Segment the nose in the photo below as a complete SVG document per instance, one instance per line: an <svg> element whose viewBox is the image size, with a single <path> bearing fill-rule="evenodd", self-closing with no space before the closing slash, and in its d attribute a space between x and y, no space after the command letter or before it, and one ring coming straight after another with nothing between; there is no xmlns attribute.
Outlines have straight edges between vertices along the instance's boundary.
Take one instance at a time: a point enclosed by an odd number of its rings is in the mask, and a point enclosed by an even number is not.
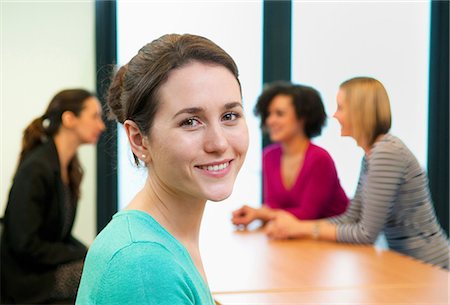
<svg viewBox="0 0 450 305"><path fill-rule="evenodd" d="M268 127L273 124L274 120L274 116L271 114L270 114L266 117L265 122L265 126Z"/></svg>
<svg viewBox="0 0 450 305"><path fill-rule="evenodd" d="M101 131L103 132L104 131L106 127L104 122L101 118L100 121L100 122L99 126Z"/></svg>
<svg viewBox="0 0 450 305"><path fill-rule="evenodd" d="M224 131L220 124L210 124L206 129L205 133L204 142L204 150L209 153L217 153L219 154L225 152L228 147L228 140Z"/></svg>

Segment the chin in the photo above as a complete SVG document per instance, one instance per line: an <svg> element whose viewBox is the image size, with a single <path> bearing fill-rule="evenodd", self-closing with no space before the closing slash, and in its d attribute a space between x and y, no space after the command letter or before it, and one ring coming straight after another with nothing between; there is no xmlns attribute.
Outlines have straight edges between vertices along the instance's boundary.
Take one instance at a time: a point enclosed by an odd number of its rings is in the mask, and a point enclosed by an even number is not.
<svg viewBox="0 0 450 305"><path fill-rule="evenodd" d="M280 142L281 140L280 139L282 138L275 136L270 136L270 140L273 142Z"/></svg>
<svg viewBox="0 0 450 305"><path fill-rule="evenodd" d="M98 140L98 138L92 138L94 139L90 139L82 142L84 143L82 144L97 144Z"/></svg>
<svg viewBox="0 0 450 305"><path fill-rule="evenodd" d="M213 188L208 190L208 194L206 194L206 196L207 200L211 201L216 202L222 201L226 199L231 195L233 189L232 187L230 188L225 188L215 189Z"/></svg>
<svg viewBox="0 0 450 305"><path fill-rule="evenodd" d="M214 198L207 199L210 201L213 202L220 202L226 199L231 195L229 193L227 196L218 198L217 197L216 195Z"/></svg>
<svg viewBox="0 0 450 305"><path fill-rule="evenodd" d="M226 199L231 195L231 190L230 192L218 193L213 194L215 195L208 196L208 200L215 202L217 202L222 201Z"/></svg>

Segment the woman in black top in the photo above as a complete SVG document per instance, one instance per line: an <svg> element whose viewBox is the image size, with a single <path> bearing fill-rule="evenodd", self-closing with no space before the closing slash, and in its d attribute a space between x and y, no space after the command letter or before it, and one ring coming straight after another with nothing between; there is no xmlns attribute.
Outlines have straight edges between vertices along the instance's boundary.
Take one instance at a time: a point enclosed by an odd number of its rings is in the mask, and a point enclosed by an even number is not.
<svg viewBox="0 0 450 305"><path fill-rule="evenodd" d="M66 301L73 304L79 283L85 255L87 250L85 246L71 235L77 204L80 194L80 185L83 172L77 156L78 146L86 143L95 144L105 127L101 117L101 106L94 95L82 89L72 89L59 92L51 101L44 115L33 120L24 132L18 167L13 180L4 217L4 225L1 242L1 295L2 303L45 303Z"/></svg>

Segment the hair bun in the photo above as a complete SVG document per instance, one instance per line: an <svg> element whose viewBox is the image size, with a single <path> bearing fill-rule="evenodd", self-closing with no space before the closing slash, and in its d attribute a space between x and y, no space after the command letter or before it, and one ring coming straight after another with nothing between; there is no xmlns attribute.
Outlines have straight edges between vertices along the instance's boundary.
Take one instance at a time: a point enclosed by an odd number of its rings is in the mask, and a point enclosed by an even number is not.
<svg viewBox="0 0 450 305"><path fill-rule="evenodd" d="M128 65L124 65L118 70L113 79L110 85L106 99L109 111L108 112L108 118L115 119L119 122L123 124L125 120L123 106L122 102L123 82Z"/></svg>

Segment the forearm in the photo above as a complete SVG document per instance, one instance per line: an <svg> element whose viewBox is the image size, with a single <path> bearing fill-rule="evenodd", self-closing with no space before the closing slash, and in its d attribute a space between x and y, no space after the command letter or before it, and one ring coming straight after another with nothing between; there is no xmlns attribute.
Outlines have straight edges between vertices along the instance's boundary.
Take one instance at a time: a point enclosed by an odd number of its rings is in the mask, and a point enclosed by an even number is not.
<svg viewBox="0 0 450 305"><path fill-rule="evenodd" d="M292 238L308 238L318 240L336 241L336 225L326 220L309 220L307 221L299 221L294 229Z"/></svg>
<svg viewBox="0 0 450 305"><path fill-rule="evenodd" d="M257 218L264 222L270 221L276 215L277 211L277 209L273 209L264 205L256 211L256 218Z"/></svg>
<svg viewBox="0 0 450 305"><path fill-rule="evenodd" d="M337 240L336 235L337 237L336 231L337 233L336 226L336 225L326 220L317 220L319 221L314 221L313 227L311 232L312 232L311 238L312 236L312 238L320 240L335 241Z"/></svg>

